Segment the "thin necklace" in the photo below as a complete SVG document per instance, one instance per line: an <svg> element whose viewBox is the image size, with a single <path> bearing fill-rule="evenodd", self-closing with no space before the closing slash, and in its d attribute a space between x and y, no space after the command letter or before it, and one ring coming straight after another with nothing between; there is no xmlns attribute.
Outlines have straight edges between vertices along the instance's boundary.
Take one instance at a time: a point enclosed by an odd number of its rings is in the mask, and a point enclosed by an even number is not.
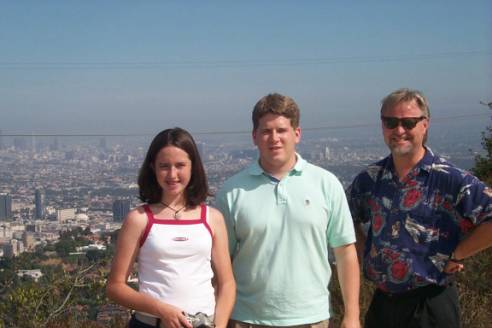
<svg viewBox="0 0 492 328"><path fill-rule="evenodd" d="M173 211L174 211L174 213L173 217L176 219L180 219L182 216L180 212L187 207L186 206L186 205L177 210L169 205L161 201L160 202L161 204Z"/></svg>

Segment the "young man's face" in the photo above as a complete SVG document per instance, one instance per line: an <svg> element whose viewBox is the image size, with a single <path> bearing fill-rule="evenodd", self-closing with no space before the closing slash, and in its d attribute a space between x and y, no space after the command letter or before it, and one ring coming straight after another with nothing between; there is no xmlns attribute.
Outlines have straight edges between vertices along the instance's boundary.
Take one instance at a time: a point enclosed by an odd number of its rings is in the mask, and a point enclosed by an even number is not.
<svg viewBox="0 0 492 328"><path fill-rule="evenodd" d="M280 115L268 114L260 118L258 128L253 131L253 137L254 143L258 148L260 155L260 163L264 170L270 173L277 173L289 170L295 165L296 159L296 145L300 140L301 131L299 127L295 128L292 127L290 119Z"/></svg>

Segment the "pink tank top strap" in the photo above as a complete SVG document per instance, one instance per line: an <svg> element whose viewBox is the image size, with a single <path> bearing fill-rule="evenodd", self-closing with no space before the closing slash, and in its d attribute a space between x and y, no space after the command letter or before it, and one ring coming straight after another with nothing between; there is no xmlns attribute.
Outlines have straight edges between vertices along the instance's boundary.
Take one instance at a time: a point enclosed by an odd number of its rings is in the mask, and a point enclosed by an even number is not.
<svg viewBox="0 0 492 328"><path fill-rule="evenodd" d="M142 247L149 233L154 222L154 216L150 207L148 204L144 204L143 207L147 216L147 223L144 231L140 239L140 247Z"/></svg>
<svg viewBox="0 0 492 328"><path fill-rule="evenodd" d="M209 232L212 238L213 238L213 235L212 230L209 224L208 219L209 210L208 206L204 203L203 203L200 205L201 209L201 213L200 218L202 222Z"/></svg>

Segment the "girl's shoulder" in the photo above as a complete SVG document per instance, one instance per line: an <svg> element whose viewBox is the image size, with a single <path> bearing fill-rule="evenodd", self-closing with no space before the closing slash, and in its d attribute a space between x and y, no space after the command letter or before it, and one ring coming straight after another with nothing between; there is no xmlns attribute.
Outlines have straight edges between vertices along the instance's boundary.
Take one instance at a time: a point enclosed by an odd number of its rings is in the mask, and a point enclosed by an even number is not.
<svg viewBox="0 0 492 328"><path fill-rule="evenodd" d="M142 205L130 210L130 212L126 216L124 224L127 225L138 228L142 228L143 230L147 224L148 219L147 214L144 207L146 205Z"/></svg>
<svg viewBox="0 0 492 328"><path fill-rule="evenodd" d="M215 230L214 228L220 225L223 225L224 223L224 218L221 212L217 209L211 206L208 206L209 210L209 218L208 220L213 230Z"/></svg>
<svg viewBox="0 0 492 328"><path fill-rule="evenodd" d="M218 217L223 218L223 216L221 212L216 208L212 206L207 205L209 209L209 213L210 217L215 216L213 217Z"/></svg>

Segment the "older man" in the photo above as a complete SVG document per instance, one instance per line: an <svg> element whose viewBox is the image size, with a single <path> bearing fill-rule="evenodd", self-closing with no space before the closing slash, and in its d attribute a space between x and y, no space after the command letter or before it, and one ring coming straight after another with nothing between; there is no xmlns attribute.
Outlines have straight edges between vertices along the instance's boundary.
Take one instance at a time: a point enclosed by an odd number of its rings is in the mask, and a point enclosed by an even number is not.
<svg viewBox="0 0 492 328"><path fill-rule="evenodd" d="M463 269L462 260L492 245L492 190L469 173L454 166L435 154L425 145L430 122L430 115L427 100L420 92L407 89L399 89L382 100L381 118L384 140L391 152L389 156L370 166L356 177L348 192L349 202L354 220L368 228L364 252L364 273L366 278L375 283L377 288L366 316L365 327L444 327L448 328L460 326L458 297L453 274ZM363 229L357 229L361 237Z"/></svg>

